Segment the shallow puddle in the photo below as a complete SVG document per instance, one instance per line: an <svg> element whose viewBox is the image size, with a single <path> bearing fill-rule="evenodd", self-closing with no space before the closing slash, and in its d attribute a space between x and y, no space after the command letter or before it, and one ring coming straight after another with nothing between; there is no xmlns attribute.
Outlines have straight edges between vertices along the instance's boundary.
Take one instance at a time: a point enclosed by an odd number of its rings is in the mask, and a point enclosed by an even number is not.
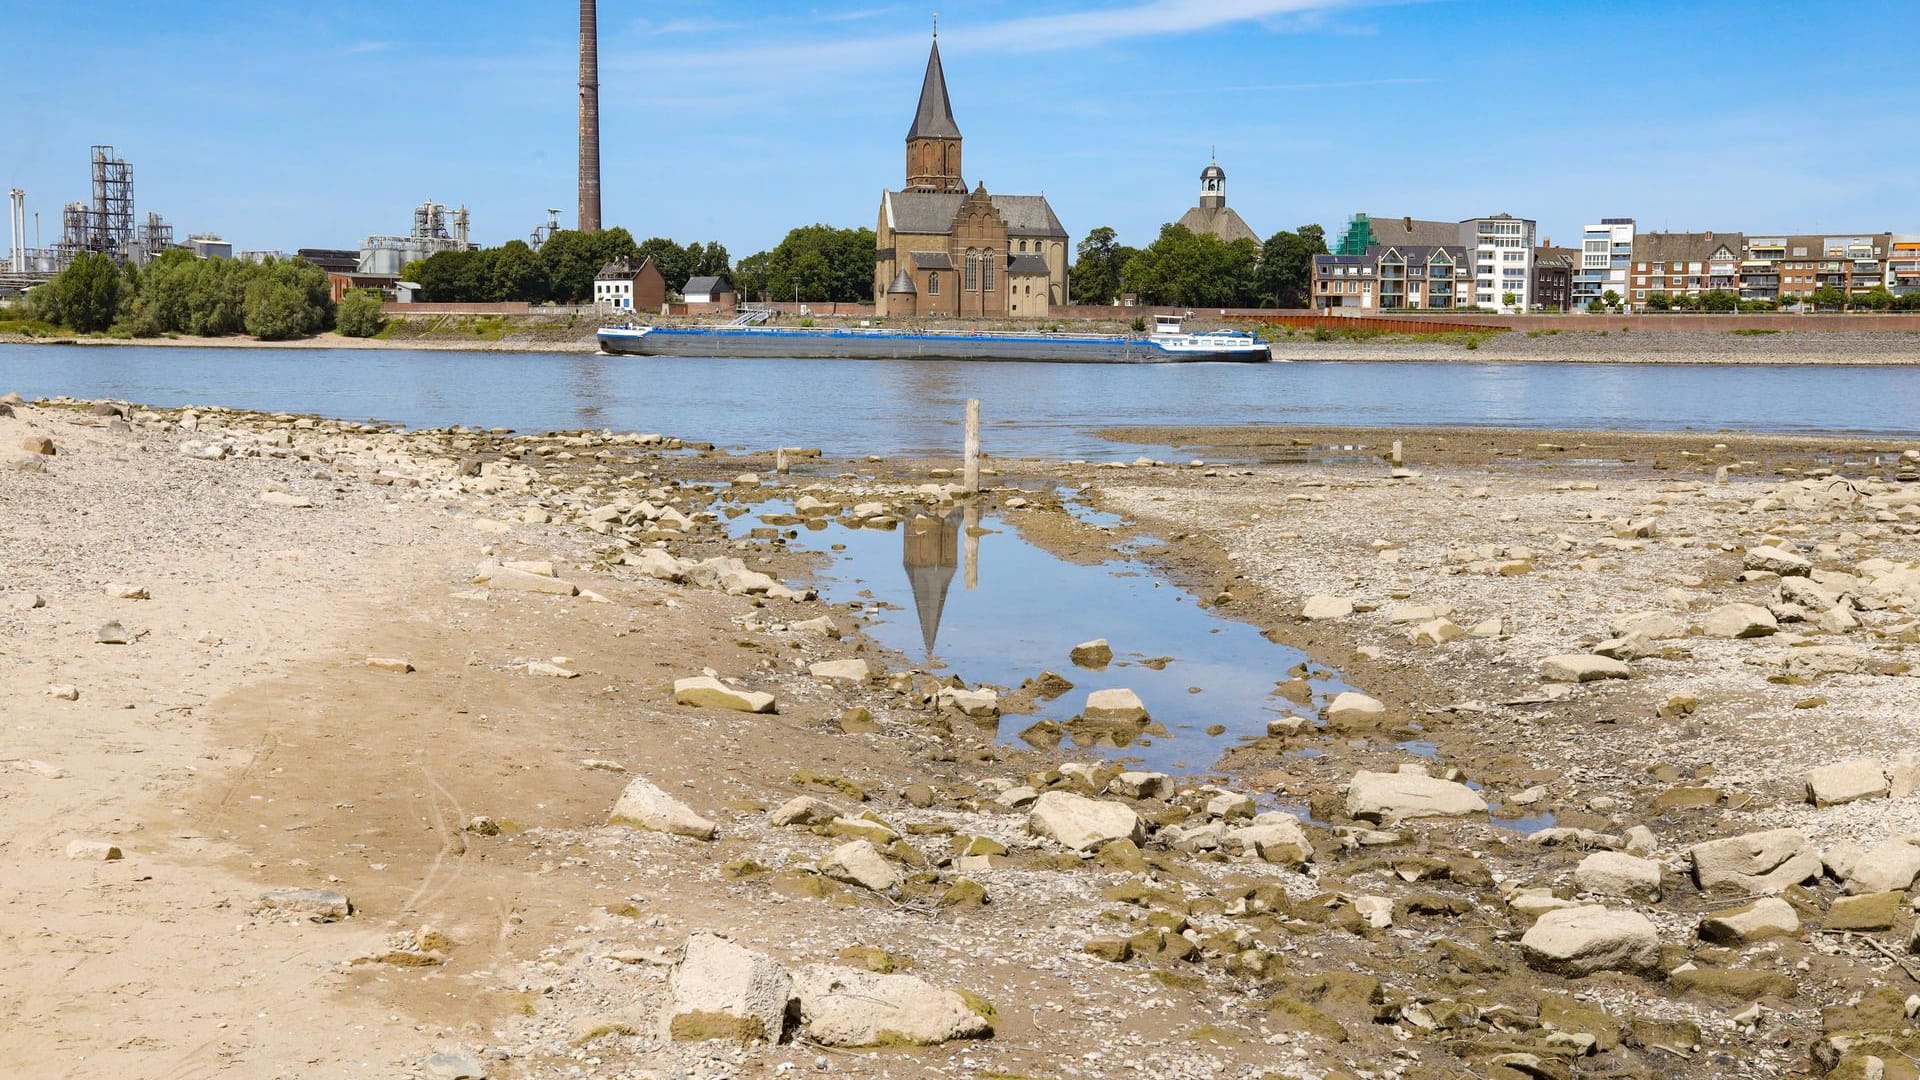
<svg viewBox="0 0 1920 1080"><path fill-rule="evenodd" d="M1351 687L1317 666L1309 681L1313 702L1297 705L1278 695L1275 686L1309 658L1299 650L1272 643L1251 626L1204 611L1186 591L1163 582L1148 564L1126 557L1088 566L1065 561L1028 542L999 515L955 508L945 515L921 514L890 530L858 529L831 522L822 527L792 527L791 549L824 553L833 560L817 581L823 597L835 603L862 603L869 636L929 671L1012 690L1046 670L1065 676L1075 687L1053 700L1037 699L1034 713L1005 715L997 731L1002 742L1015 741L1031 724L1048 719L1068 726L1068 739L1090 752L1173 772L1207 772L1225 750L1245 738L1265 736L1268 719L1290 714L1314 716L1329 697ZM1096 733L1073 726L1092 690L1122 687L1134 690L1152 717L1150 730ZM1110 640L1114 661L1099 671L1074 665L1068 655L1076 644L1098 638ZM735 536L764 525L763 516L790 514L791 504L766 501L731 523Z"/></svg>

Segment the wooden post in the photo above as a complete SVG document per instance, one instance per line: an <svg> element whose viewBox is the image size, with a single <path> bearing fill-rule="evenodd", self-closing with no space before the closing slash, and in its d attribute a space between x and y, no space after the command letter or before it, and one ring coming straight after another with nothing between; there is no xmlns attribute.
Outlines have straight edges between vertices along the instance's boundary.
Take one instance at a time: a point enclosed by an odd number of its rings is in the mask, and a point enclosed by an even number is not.
<svg viewBox="0 0 1920 1080"><path fill-rule="evenodd" d="M1391 447L1390 464L1395 467L1399 467L1404 464L1403 455L1403 448L1401 440L1394 440Z"/></svg>
<svg viewBox="0 0 1920 1080"><path fill-rule="evenodd" d="M784 475L789 472L790 466L786 447L777 448L776 455L776 473Z"/></svg>
<svg viewBox="0 0 1920 1080"><path fill-rule="evenodd" d="M979 490L979 457L980 453L979 430L979 399L968 399L966 404L963 483L966 492L976 494Z"/></svg>

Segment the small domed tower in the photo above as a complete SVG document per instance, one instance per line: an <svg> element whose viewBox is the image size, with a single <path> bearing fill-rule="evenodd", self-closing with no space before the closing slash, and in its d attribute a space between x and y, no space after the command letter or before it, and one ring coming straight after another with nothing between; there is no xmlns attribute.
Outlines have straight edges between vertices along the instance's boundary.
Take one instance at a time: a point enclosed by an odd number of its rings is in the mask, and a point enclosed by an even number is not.
<svg viewBox="0 0 1920 1080"><path fill-rule="evenodd" d="M1223 169L1215 162L1211 162L1203 171L1201 177L1200 207L1204 209L1218 209L1226 206L1225 187L1226 176Z"/></svg>

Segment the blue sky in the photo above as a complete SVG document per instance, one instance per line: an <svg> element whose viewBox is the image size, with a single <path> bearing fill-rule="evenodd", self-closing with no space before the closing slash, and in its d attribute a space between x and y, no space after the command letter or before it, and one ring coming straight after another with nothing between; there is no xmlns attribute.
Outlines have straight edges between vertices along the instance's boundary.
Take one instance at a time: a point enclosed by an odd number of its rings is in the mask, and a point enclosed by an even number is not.
<svg viewBox="0 0 1920 1080"><path fill-rule="evenodd" d="M771 245L793 224L872 225L881 188L902 182L903 144L924 64L931 11L941 11L941 43L969 179L1008 193L1045 192L1075 238L1104 223L1139 244L1192 203L1211 146L1229 175L1229 201L1262 234L1314 221L1334 232L1352 210L1450 219L1503 210L1540 219L1542 233L1570 242L1583 221L1625 214L1652 228L1806 232L1920 228L1919 68L1910 59L1920 6L1906 2L1345 2L1341 0L1074 0L1059 3L850 1L845 4L600 0L605 219L637 234L724 242L736 258ZM553 205L575 217L575 5L564 0L340 0L327 4L9 0L0 9L10 68L0 139L0 187L23 187L50 243L64 201L86 198L88 145L111 142L133 164L139 211L159 210L180 233L215 230L245 249L356 245L369 232L405 232L413 205L428 198L472 207L476 240L494 244L528 233Z"/></svg>

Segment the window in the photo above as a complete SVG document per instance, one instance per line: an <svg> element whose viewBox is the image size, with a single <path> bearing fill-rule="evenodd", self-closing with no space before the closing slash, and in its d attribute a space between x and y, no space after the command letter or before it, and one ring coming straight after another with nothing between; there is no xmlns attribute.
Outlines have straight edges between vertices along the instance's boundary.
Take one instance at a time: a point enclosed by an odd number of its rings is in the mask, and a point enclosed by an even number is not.
<svg viewBox="0 0 1920 1080"><path fill-rule="evenodd" d="M1023 253L1027 251L1027 242L1023 240L1019 242L1019 251Z"/></svg>
<svg viewBox="0 0 1920 1080"><path fill-rule="evenodd" d="M970 248L965 255L963 290L968 291L978 291L978 253Z"/></svg>
<svg viewBox="0 0 1920 1080"><path fill-rule="evenodd" d="M994 270L995 254L992 249L988 249L985 253L982 260L982 291L992 291L994 287Z"/></svg>
<svg viewBox="0 0 1920 1080"><path fill-rule="evenodd" d="M930 272L928 278L927 290L929 295L939 295L941 291L941 287L940 276L938 272Z"/></svg>

